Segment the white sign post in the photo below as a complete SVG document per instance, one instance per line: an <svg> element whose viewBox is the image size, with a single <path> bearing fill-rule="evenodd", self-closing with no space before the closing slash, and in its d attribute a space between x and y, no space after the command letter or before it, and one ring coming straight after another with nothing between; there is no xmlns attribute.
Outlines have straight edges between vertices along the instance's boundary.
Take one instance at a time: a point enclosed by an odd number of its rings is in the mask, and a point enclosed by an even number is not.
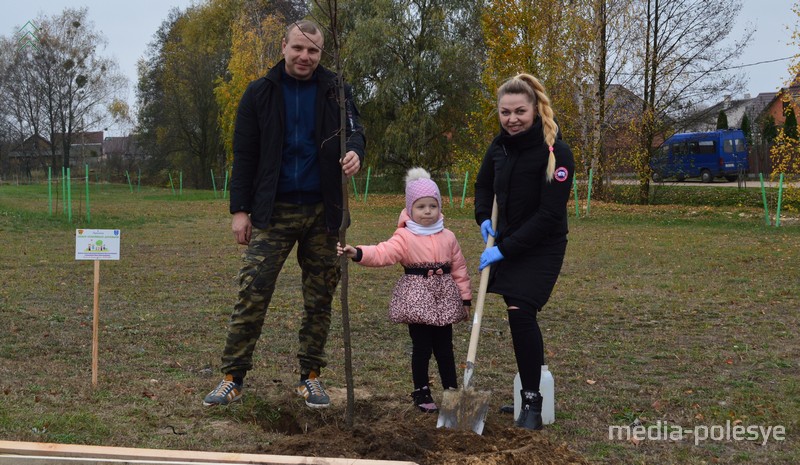
<svg viewBox="0 0 800 465"><path fill-rule="evenodd" d="M93 330L92 353L92 386L97 387L98 356L99 350L98 338L99 326L99 296L100 260L119 260L120 242L120 230L102 230L76 229L75 260L94 260L94 284L93 307Z"/></svg>

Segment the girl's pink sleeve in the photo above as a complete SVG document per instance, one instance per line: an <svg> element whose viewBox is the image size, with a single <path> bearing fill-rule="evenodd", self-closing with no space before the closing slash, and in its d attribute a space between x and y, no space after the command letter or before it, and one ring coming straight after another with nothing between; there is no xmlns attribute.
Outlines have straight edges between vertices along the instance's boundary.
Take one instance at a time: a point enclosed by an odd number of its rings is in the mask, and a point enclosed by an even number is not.
<svg viewBox="0 0 800 465"><path fill-rule="evenodd" d="M460 291L462 300L472 300L472 295L468 270L466 261L464 257L457 239L453 235L452 246L451 273L455 282L458 286Z"/></svg>
<svg viewBox="0 0 800 465"><path fill-rule="evenodd" d="M391 238L376 245L366 246L358 246L362 251L362 258L358 263L365 266L374 267L379 267L392 265L401 261L405 255L407 249L406 240L403 234L398 229Z"/></svg>

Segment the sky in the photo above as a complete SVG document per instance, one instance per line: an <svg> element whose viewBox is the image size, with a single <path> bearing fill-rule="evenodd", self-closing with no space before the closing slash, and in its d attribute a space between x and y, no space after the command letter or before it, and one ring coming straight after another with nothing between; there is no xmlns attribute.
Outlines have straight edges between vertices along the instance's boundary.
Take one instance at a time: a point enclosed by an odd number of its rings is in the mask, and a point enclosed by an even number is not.
<svg viewBox="0 0 800 465"><path fill-rule="evenodd" d="M748 46L740 58L733 65L746 65L790 57L800 52L798 46L793 47L788 44L792 41L792 31L797 27L800 18L790 10L796 0L742 0L742 9L737 16L736 29L744 28L748 23L754 25L756 30ZM782 60L745 67L738 69L750 78L746 92L753 97L763 92L774 92L787 85L787 81L792 77L788 70L794 60ZM735 32L730 36L737 36Z"/></svg>
<svg viewBox="0 0 800 465"><path fill-rule="evenodd" d="M135 102L136 63L144 54L156 31L173 7L184 9L201 0L140 0L136 1L106 0L0 0L0 34L13 37L25 23L36 18L40 12L50 16L58 14L66 7L87 7L89 19L94 22L95 30L101 32L108 42L101 54L115 58L122 72L129 80L127 100L132 108ZM798 18L790 9L795 0L742 0L743 5L737 19L736 28L741 28L749 23L756 27L756 31L746 51L732 66L753 65L738 68L738 72L744 73L750 79L746 92L753 97L762 92L774 92L784 85L790 77L788 71L792 60L779 60L800 52L789 47L792 31L798 22Z"/></svg>

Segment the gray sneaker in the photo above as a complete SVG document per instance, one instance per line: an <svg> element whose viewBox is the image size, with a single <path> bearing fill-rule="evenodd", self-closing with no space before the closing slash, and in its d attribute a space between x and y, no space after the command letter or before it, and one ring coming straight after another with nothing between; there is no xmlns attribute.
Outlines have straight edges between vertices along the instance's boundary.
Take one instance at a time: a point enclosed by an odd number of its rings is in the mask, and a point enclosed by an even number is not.
<svg viewBox="0 0 800 465"><path fill-rule="evenodd" d="M203 406L226 405L241 399L243 389L243 385L234 382L232 375L227 374L214 390L212 390L204 399Z"/></svg>
<svg viewBox="0 0 800 465"><path fill-rule="evenodd" d="M297 395L304 397L306 405L312 408L327 408L330 404L330 399L316 373L312 371L309 375L308 379L299 383L296 388Z"/></svg>

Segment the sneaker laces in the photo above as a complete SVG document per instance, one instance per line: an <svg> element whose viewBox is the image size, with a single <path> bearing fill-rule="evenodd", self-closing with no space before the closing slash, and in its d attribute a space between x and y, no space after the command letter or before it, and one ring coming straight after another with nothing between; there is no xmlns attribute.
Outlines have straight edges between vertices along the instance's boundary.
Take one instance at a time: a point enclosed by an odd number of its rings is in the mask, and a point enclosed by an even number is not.
<svg viewBox="0 0 800 465"><path fill-rule="evenodd" d="M324 390L322 386L320 381L316 378L308 378L305 383L308 390L311 395L320 395L324 394Z"/></svg>
<svg viewBox="0 0 800 465"><path fill-rule="evenodd" d="M236 384L233 380L229 380L226 378L212 391L212 395L219 395L223 393L227 394L231 391L236 388Z"/></svg>

